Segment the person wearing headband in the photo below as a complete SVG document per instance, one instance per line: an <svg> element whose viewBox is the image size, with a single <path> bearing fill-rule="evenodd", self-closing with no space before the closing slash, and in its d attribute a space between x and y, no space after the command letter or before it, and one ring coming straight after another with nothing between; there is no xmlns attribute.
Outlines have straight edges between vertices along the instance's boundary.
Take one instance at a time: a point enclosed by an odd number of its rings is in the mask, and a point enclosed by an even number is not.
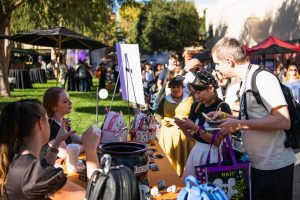
<svg viewBox="0 0 300 200"><path fill-rule="evenodd" d="M156 116L157 120L161 123L161 127L160 131L159 140L160 145L165 153L166 156L169 160L179 176L182 176L183 170L189 153L193 146L193 141L188 140L186 137L174 122L174 117L185 118L189 116L191 106L193 102L193 98L187 94L183 92L183 76L177 76L169 80L168 86L171 90L171 93L162 99L159 104L156 112Z"/></svg>
<svg viewBox="0 0 300 200"><path fill-rule="evenodd" d="M195 176L194 167L199 165L206 164L206 159L209 152L212 136L212 131L206 131L206 128L210 128L205 115L206 114L212 111L220 110L231 115L231 111L229 105L222 101L217 95L216 89L218 88L217 82L213 75L206 71L203 71L196 73L195 78L191 85L194 91L193 93L196 102L191 106L191 110L188 118L180 119L175 119L175 123L191 141L196 141L195 145L191 151L188 158L185 169L183 173L182 180L184 180L187 176L191 175ZM214 163L217 162L218 156L218 149L217 147L220 143L220 141L215 141L212 147L210 157L210 163Z"/></svg>

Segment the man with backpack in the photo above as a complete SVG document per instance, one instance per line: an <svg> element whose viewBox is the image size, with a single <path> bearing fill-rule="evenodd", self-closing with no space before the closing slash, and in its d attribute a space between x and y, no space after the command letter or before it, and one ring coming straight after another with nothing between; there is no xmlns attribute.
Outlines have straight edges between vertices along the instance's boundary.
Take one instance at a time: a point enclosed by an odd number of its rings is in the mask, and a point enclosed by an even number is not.
<svg viewBox="0 0 300 200"><path fill-rule="evenodd" d="M260 71L256 76L254 80L262 102L257 102L255 95L253 93L251 85L254 72L260 67L250 63L242 46L235 38L224 38L217 42L212 51L212 55L217 69L223 74L225 78L231 78L236 77L242 80L239 94L240 102L240 113L238 118L219 112L210 113L214 118L221 117L226 121L220 125L221 129L221 134L225 135L239 131L242 133L242 139L244 147L249 155L251 164L251 172L252 198L255 200L259 199L270 200L287 200L292 199L293 187L293 179L295 156L293 150L284 146L286 135L284 130L289 130L291 126L291 122L288 107L278 79L272 74L266 71Z"/></svg>

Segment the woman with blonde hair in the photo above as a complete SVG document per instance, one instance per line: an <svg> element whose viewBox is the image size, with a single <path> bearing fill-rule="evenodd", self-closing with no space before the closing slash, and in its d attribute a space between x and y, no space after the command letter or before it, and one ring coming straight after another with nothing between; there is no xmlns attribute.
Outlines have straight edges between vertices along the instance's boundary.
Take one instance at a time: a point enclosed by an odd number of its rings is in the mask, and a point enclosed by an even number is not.
<svg viewBox="0 0 300 200"><path fill-rule="evenodd" d="M296 66L295 65L291 65L288 67L287 74L287 75L283 81L282 81L286 86L290 88L293 94L294 99L299 103L300 101L300 81L299 72Z"/></svg>
<svg viewBox="0 0 300 200"><path fill-rule="evenodd" d="M283 83L286 84L298 81L300 77L299 78L299 73L298 68L294 65L290 65L288 68L286 75L287 76L283 79Z"/></svg>

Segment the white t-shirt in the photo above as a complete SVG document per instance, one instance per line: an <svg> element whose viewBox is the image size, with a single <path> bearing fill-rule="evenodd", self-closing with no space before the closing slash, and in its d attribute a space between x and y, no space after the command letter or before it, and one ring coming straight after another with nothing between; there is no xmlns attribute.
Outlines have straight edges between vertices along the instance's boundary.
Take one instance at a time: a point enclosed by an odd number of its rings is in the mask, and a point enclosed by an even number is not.
<svg viewBox="0 0 300 200"><path fill-rule="evenodd" d="M272 170L281 168L285 167L294 163L296 159L293 150L290 148L284 148L284 141L286 136L284 130L270 131L266 131L248 130L246 131L242 131L242 138L244 146L248 154L249 154L252 167L257 169L264 170ZM246 98L247 102L247 112L250 119L256 119L263 118L269 115L271 109L281 105L287 105L279 83L275 76L274 76L268 72L260 72L257 76L256 83L263 102L266 107L268 111L261 105L257 104L256 100L251 92L247 92ZM253 72L260 66L252 65L251 69L248 75L247 82L245 88L245 78L241 87L240 96L243 94L244 89L251 89L251 79Z"/></svg>

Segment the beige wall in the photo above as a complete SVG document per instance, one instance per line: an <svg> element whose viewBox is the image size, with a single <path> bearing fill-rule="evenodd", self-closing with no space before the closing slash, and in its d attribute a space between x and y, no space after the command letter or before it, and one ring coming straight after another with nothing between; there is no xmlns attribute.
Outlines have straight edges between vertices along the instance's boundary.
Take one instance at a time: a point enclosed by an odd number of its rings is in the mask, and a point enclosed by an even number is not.
<svg viewBox="0 0 300 200"><path fill-rule="evenodd" d="M274 35L284 40L290 40L300 38L300 0L219 0L219 2L214 6L207 9L206 22L206 28L208 32L212 29L213 37L207 41L207 47L211 48L216 41L225 36L235 37L240 40L245 44L251 47L266 38L270 35Z"/></svg>

